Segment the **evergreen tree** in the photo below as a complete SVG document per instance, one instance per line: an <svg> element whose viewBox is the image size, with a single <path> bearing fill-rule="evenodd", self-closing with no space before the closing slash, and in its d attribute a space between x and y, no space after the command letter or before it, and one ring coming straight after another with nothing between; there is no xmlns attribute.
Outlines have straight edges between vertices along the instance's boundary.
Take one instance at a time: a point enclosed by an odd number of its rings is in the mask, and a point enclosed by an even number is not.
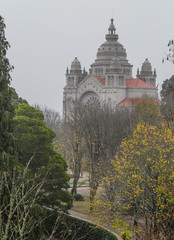
<svg viewBox="0 0 174 240"><path fill-rule="evenodd" d="M11 87L12 96L11 94L12 103L15 109L19 106L17 105L21 103L27 104L28 102L24 99L18 96L18 95L15 89Z"/></svg>
<svg viewBox="0 0 174 240"><path fill-rule="evenodd" d="M11 101L11 90L9 86L9 85L11 81L10 72L13 68L10 64L8 59L6 56L7 51L10 46L5 36L5 25L4 20L0 15L0 168L9 168L10 162L12 158L14 152L14 148L13 129L13 121L12 119L14 111Z"/></svg>
<svg viewBox="0 0 174 240"><path fill-rule="evenodd" d="M17 157L17 147L17 141L13 140L18 137L15 136L14 125L19 120L20 116L14 122L14 107L17 107L19 102L27 103L24 99L19 99L14 89L9 86L11 81L10 72L13 68L10 64L8 59L6 56L7 51L10 46L5 37L5 27L4 20L0 15L0 240L19 239L23 240L28 239L52 239L53 234L56 229L56 224L53 228L53 233L47 230L47 224L44 223L47 217L46 210L37 203L38 198L43 195L43 192L46 187L41 189L43 185L45 178L39 178L37 174L33 175L29 169L29 163L27 163L25 168L21 164L25 161L24 154ZM42 122L43 120L43 115L42 113L30 111L31 115L27 115L20 119L23 124L24 131L31 130L30 125L32 125L36 115L36 132L41 135L42 141L38 143L37 148L39 144L44 145L50 154L44 157L43 157L41 149L39 152L33 144L32 154L38 157L39 161L37 167L44 166L48 169L42 169L43 175L44 173L49 174L49 180L51 187L55 184L55 192L49 192L49 197L56 200L60 208L66 205L68 209L71 195L65 190L68 186L69 175L66 173L67 167L66 162L60 155L53 151L53 147L51 144L51 139L55 137L54 132L45 127ZM35 134L36 139L34 143L37 143L37 134ZM31 157L29 151L27 156ZM59 201L57 201L57 196L59 196ZM27 141L31 141L30 137ZM30 157L26 160L30 161ZM29 146L23 146L27 148Z"/></svg>
<svg viewBox="0 0 174 240"><path fill-rule="evenodd" d="M66 173L67 169L67 164L64 158L58 153L54 151L53 146L53 141L55 134L52 130L45 125L44 120L44 116L42 112L27 104L19 104L16 110L16 114L14 118L15 124L15 129L14 134L16 139L18 139L18 153L19 161L23 166L27 165L29 160L32 159L30 163L29 168L33 174L41 177L46 179L46 181L42 188L42 193L39 200L39 203L52 208L53 209L55 205L55 207L63 210L69 208L71 204L70 205L71 195L67 190L69 186L68 183L69 179L69 175Z"/></svg>
<svg viewBox="0 0 174 240"><path fill-rule="evenodd" d="M162 85L162 89L160 93L162 100L167 103L174 102L174 74L170 79L166 79L163 83Z"/></svg>
<svg viewBox="0 0 174 240"><path fill-rule="evenodd" d="M173 75L170 79L166 79L163 83L162 85L162 89L160 93L163 103L161 106L161 111L165 119L173 129L174 117L174 77Z"/></svg>

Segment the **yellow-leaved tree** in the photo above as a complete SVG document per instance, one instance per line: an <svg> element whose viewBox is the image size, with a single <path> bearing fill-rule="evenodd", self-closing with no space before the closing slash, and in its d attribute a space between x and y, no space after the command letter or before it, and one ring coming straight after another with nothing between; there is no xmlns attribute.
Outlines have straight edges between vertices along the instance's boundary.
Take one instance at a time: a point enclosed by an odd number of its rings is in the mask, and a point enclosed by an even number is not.
<svg viewBox="0 0 174 240"><path fill-rule="evenodd" d="M148 98L144 98L140 100L136 103L136 104L133 110L133 113L135 118L137 122L142 121L143 121L150 124L155 125L156 125L160 122L161 118L160 108L159 107L160 101L156 99Z"/></svg>
<svg viewBox="0 0 174 240"><path fill-rule="evenodd" d="M105 180L105 199L102 205L102 201L98 199L96 201L95 209L101 212L105 209L107 212L107 216L112 218L118 225L119 221L115 219L119 216L123 217L123 215L131 216L130 227L135 233L134 239L173 239L174 233L174 137L171 130L164 124L159 127L153 126L143 122L138 124L136 129L130 137L123 140L119 151L112 162L112 168Z"/></svg>

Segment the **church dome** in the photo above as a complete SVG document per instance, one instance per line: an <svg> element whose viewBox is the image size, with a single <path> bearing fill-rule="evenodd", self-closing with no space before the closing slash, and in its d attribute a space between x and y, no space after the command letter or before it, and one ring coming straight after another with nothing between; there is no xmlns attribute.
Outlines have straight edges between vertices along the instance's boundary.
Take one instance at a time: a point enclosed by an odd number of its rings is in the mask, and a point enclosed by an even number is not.
<svg viewBox="0 0 174 240"><path fill-rule="evenodd" d="M152 72L152 68L151 64L147 58L146 58L143 64L142 63L142 67L141 72Z"/></svg>
<svg viewBox="0 0 174 240"><path fill-rule="evenodd" d="M97 60L95 61L107 61L107 60L111 61L113 58L114 57L119 57L125 59L126 59L127 56L126 51L123 46L123 45L118 42L118 38L119 38L115 31L116 31L116 29L113 22L114 22L113 17L111 20L111 23L108 29L108 34L106 34L106 42L103 43L98 50L97 55Z"/></svg>
<svg viewBox="0 0 174 240"><path fill-rule="evenodd" d="M114 69L115 68L121 68L121 64L119 58L118 58L115 56L112 60L110 66L110 68Z"/></svg>
<svg viewBox="0 0 174 240"><path fill-rule="evenodd" d="M77 58L76 56L75 58L71 65L71 70L81 70L81 65L78 59Z"/></svg>
<svg viewBox="0 0 174 240"><path fill-rule="evenodd" d="M128 63L127 57L126 50L121 43L118 42L118 36L116 33L116 29L113 22L114 22L113 17L111 20L111 23L108 29L108 34L105 35L106 40L100 47L98 50L97 55L97 57L95 61L91 66L91 72L94 76L94 74L99 75L102 77L104 77L104 72L106 72L110 67L111 62L113 58L118 59L120 63L123 66L127 66L125 67L129 68L133 67Z"/></svg>
<svg viewBox="0 0 174 240"><path fill-rule="evenodd" d="M111 61L114 56L118 57L119 58L126 59L127 56L126 51L123 46L122 44L121 44L117 41L107 40L106 42L102 44L98 50L97 54L97 58L96 61Z"/></svg>

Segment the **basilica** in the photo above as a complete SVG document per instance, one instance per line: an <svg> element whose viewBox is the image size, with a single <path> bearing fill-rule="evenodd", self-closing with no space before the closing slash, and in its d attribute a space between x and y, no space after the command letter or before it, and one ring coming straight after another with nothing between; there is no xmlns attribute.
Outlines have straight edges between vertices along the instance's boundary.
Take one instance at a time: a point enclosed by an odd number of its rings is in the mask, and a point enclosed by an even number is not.
<svg viewBox="0 0 174 240"><path fill-rule="evenodd" d="M113 108L127 106L129 107L135 105L137 101L145 97L149 97L154 99L158 99L158 91L156 85L156 70L152 70L151 62L146 58L140 70L138 68L136 78L133 78L132 73L132 66L127 59L126 49L123 46L118 40L119 38L114 25L114 21L112 18L108 30L108 34L105 35L106 40L98 49L96 60L92 65L88 73L84 68L82 71L81 65L77 57L72 61L71 68L66 70L66 86L64 87L63 100L63 107L64 115L66 115L69 108L72 106L73 102L78 101L88 107L92 105L99 107L104 104L108 104Z"/></svg>

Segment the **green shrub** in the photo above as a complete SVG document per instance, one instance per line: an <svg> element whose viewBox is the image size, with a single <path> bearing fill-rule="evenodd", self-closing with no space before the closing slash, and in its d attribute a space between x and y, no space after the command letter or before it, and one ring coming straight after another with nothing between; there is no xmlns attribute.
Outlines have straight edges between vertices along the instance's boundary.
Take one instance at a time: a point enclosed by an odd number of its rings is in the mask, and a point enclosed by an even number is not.
<svg viewBox="0 0 174 240"><path fill-rule="evenodd" d="M84 199L84 197L80 194L76 194L73 196L76 201L83 201Z"/></svg>
<svg viewBox="0 0 174 240"><path fill-rule="evenodd" d="M100 227L98 227L94 224L76 218L68 215L62 214L57 225L58 227L54 235L54 237L60 239L73 240L77 239L90 240L98 240L96 239L105 240L118 240L116 236L104 229ZM51 232L56 221L56 219L58 215L55 211L54 213L52 213L50 217L46 219L45 223L45 227L49 233L50 232Z"/></svg>

